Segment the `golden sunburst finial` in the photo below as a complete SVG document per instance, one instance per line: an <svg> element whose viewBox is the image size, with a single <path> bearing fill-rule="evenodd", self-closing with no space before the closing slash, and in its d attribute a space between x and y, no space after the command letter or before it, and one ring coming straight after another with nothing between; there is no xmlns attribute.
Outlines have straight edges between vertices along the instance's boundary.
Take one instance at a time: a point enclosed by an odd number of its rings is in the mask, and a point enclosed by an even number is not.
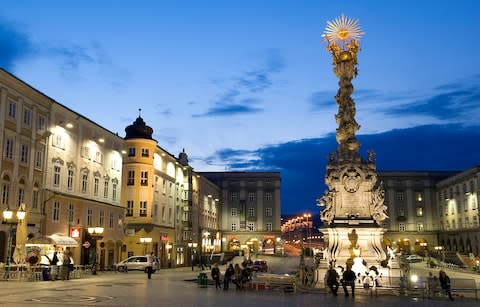
<svg viewBox="0 0 480 307"><path fill-rule="evenodd" d="M364 34L361 30L358 21L347 17L342 14L341 16L332 21L327 21L327 26L323 35L328 44L335 44L339 45L343 47L349 44L353 40L358 41L363 34Z"/></svg>

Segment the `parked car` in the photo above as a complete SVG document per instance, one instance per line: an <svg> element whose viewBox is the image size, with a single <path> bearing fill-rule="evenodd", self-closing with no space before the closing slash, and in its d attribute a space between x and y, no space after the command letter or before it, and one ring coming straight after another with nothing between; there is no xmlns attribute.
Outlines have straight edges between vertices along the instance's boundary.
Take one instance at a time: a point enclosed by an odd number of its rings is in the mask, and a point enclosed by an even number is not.
<svg viewBox="0 0 480 307"><path fill-rule="evenodd" d="M130 270L138 270L146 272L147 262L147 257L145 256L133 256L121 261L115 265L117 271L122 272L126 272ZM154 273L158 267L158 263L154 263L153 265L152 272Z"/></svg>
<svg viewBox="0 0 480 307"><path fill-rule="evenodd" d="M407 255L406 260L409 262L421 262L423 261L423 257L420 256L415 254L413 254L408 256Z"/></svg>
<svg viewBox="0 0 480 307"><path fill-rule="evenodd" d="M252 265L252 270L256 272L267 272L268 270L268 266L266 261L262 260L256 260Z"/></svg>

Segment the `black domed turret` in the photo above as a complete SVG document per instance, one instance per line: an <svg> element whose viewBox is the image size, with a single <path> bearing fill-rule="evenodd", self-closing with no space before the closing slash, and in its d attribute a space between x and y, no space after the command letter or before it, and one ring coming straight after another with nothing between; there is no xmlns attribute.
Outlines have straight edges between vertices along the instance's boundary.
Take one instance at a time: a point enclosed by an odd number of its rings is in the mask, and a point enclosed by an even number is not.
<svg viewBox="0 0 480 307"><path fill-rule="evenodd" d="M147 126L143 119L142 119L140 115L138 117L133 124L126 127L125 129L126 135L124 139L140 138L147 139L152 139L153 130L151 127ZM141 109L138 110L141 111Z"/></svg>
<svg viewBox="0 0 480 307"><path fill-rule="evenodd" d="M183 151L179 154L179 158L178 160L180 164L184 166L188 166L188 156L185 152L185 149L183 149Z"/></svg>

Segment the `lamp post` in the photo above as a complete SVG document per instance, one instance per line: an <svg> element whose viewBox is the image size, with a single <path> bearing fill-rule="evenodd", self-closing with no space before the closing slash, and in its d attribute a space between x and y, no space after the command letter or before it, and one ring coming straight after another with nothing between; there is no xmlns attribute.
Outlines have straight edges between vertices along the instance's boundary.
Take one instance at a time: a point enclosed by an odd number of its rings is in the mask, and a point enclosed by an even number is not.
<svg viewBox="0 0 480 307"><path fill-rule="evenodd" d="M140 243L143 244L144 249L143 250L143 255L146 255L147 253L147 245L152 242L152 238L150 237L141 237L140 239Z"/></svg>
<svg viewBox="0 0 480 307"><path fill-rule="evenodd" d="M188 246L190 249L190 264L193 272L194 268L194 263L196 251L196 248L198 244L195 242L190 242L189 241Z"/></svg>
<svg viewBox="0 0 480 307"><path fill-rule="evenodd" d="M88 232L90 235L92 239L93 243L93 251L92 255L91 255L93 259L92 268L92 274L95 275L97 274L96 270L97 262L97 240L103 238L104 227L88 227Z"/></svg>
<svg viewBox="0 0 480 307"><path fill-rule="evenodd" d="M435 246L435 249L438 255L440 252L441 256L442 262L443 263L445 259L444 258L443 246Z"/></svg>
<svg viewBox="0 0 480 307"><path fill-rule="evenodd" d="M13 211L9 209L9 207L3 211L3 213L4 223L9 225L9 233L7 247L7 256L6 263L8 267L11 263L11 252L12 248L13 230L13 225L17 225L19 221L23 220L25 217L25 212L23 209L24 204L22 204L19 208L16 213L17 220L15 221L11 221L11 220L13 216Z"/></svg>
<svg viewBox="0 0 480 307"><path fill-rule="evenodd" d="M303 215L306 220L307 232L307 240L310 248L311 250L311 241L310 226L309 219L311 218L311 214L310 213L306 213Z"/></svg>

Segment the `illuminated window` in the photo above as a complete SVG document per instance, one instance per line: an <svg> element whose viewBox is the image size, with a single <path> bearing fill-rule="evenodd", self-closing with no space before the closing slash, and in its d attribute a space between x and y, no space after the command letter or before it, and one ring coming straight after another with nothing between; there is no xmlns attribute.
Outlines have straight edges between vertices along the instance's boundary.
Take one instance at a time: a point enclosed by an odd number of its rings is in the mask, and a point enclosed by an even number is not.
<svg viewBox="0 0 480 307"><path fill-rule="evenodd" d="M232 223L231 226L231 231L237 231L237 224L236 223Z"/></svg>
<svg viewBox="0 0 480 307"><path fill-rule="evenodd" d="M423 223L417 223L417 231L420 232L424 231L424 227Z"/></svg>
<svg viewBox="0 0 480 307"><path fill-rule="evenodd" d="M404 232L406 231L406 227L405 223L400 223L398 224L399 230L399 232Z"/></svg>

